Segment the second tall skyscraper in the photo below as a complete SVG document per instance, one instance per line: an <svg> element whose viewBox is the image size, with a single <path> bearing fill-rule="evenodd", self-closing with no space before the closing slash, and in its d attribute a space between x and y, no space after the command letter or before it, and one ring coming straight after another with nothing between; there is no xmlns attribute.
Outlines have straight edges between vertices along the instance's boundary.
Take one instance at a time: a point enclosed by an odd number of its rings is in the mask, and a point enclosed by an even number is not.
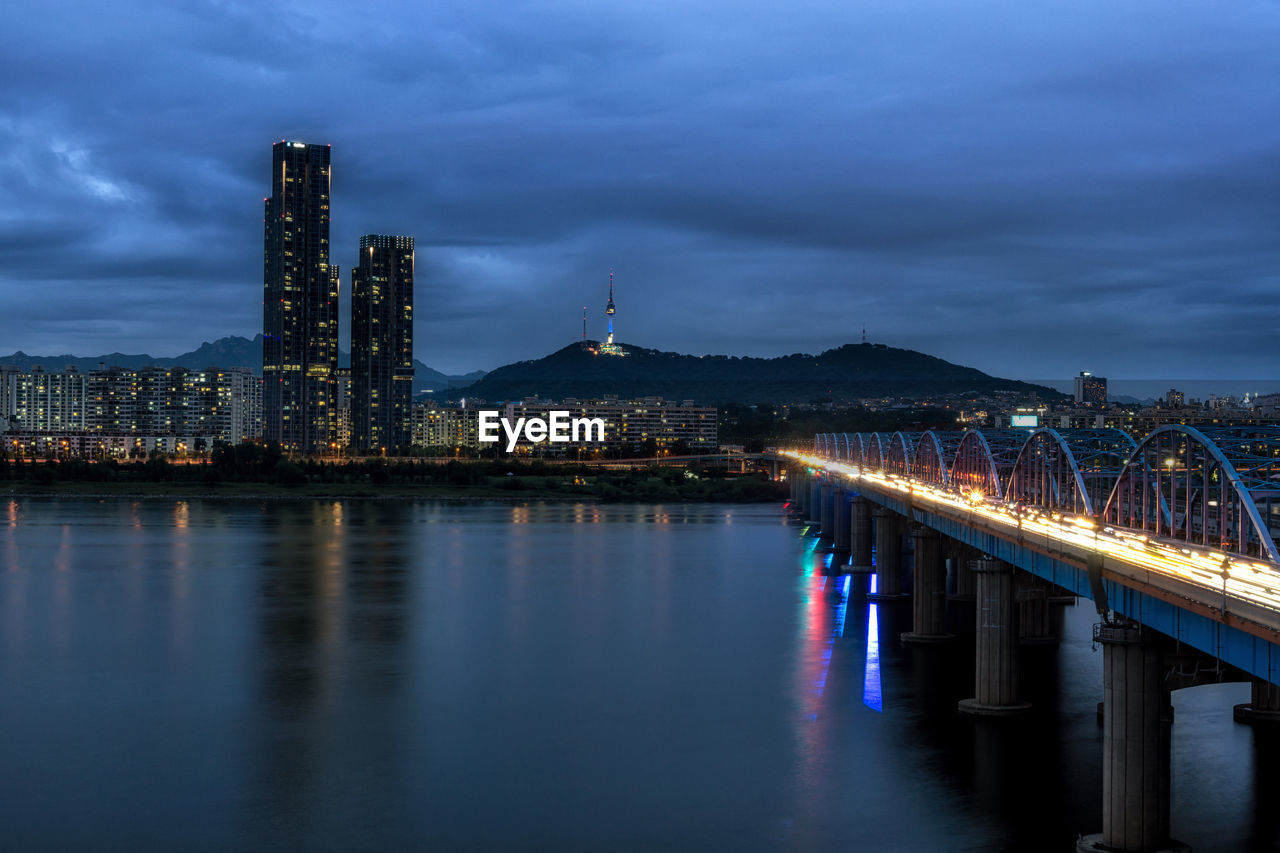
<svg viewBox="0 0 1280 853"><path fill-rule="evenodd" d="M359 262L352 272L352 399L351 406L353 442L359 451L390 453L410 443L410 424L414 370L413 355L414 238L402 236L368 235L361 237Z"/></svg>

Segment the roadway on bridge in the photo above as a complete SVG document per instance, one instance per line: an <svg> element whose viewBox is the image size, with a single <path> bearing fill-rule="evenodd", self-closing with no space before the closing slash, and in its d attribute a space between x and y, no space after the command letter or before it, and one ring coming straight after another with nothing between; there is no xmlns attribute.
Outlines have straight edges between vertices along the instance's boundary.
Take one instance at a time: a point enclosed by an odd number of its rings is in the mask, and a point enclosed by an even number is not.
<svg viewBox="0 0 1280 853"><path fill-rule="evenodd" d="M1096 524L1092 518L1076 514L1048 512L1036 507L1016 507L976 493L963 495L909 478L885 474L809 453L783 450L780 455L820 471L824 471L856 484L860 489L892 497L909 506L922 508L991 532L1084 568L1090 553L1102 556L1103 575L1128 586L1159 589L1197 610L1273 642L1280 641L1280 566L1216 550L1188 546L1186 542L1161 540L1138 531Z"/></svg>

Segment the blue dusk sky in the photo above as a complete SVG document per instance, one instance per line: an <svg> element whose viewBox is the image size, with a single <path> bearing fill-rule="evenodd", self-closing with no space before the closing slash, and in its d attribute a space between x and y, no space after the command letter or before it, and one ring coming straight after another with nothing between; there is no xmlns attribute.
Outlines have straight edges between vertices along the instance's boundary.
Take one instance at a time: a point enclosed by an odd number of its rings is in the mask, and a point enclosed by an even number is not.
<svg viewBox="0 0 1280 853"><path fill-rule="evenodd" d="M1280 377L1280 60L1280 3L1084 0L1028 2L475 2L388 3L50 2L9 9L0 32L0 353L181 352L223 335L261 331L262 197L269 192L271 142L284 138L333 144L332 260L348 274L361 233L405 233L417 238L417 355L432 367L454 373L540 356L579 337L585 303L592 337L601 337L609 268L616 269L619 339L666 350L768 356L829 348L861 338L923 351L1004 376L1242 377Z"/></svg>

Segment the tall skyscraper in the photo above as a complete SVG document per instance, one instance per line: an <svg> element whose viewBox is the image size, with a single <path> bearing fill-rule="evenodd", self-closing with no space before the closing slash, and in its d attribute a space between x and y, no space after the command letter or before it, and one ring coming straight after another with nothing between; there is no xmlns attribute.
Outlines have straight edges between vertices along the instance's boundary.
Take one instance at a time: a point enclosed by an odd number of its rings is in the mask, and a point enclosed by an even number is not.
<svg viewBox="0 0 1280 853"><path fill-rule="evenodd" d="M307 453L327 452L333 440L335 413L333 379L338 357L338 268L329 265L330 201L330 146L288 141L273 144L272 196L264 200L264 267L263 410L265 439L278 441L285 450Z"/></svg>
<svg viewBox="0 0 1280 853"><path fill-rule="evenodd" d="M411 410L414 369L413 360L414 238L402 236L368 235L361 237L359 263L352 271L352 394L351 409L353 442L359 450L391 452L411 442Z"/></svg>

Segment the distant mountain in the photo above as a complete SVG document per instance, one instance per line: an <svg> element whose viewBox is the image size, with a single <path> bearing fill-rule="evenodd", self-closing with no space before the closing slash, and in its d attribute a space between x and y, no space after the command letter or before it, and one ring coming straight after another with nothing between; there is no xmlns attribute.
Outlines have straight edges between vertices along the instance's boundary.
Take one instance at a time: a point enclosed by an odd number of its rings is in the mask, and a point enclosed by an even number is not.
<svg viewBox="0 0 1280 853"><path fill-rule="evenodd" d="M430 391L435 392L442 392L450 389L467 387L485 375L485 371L476 371L463 375L446 375L427 366L420 361L415 359L414 394ZM349 354L340 352L340 360L344 360L344 366L349 366Z"/></svg>
<svg viewBox="0 0 1280 853"><path fill-rule="evenodd" d="M487 371L477 370L461 375L449 375L448 379L451 387L465 387L482 379L487 375Z"/></svg>
<svg viewBox="0 0 1280 853"><path fill-rule="evenodd" d="M795 354L772 359L687 355L623 345L628 357L596 355L575 343L543 358L499 367L468 388L465 395L494 402L534 396L553 399L598 397L612 393L627 398L655 395L674 400L692 399L704 403L753 402L802 403L826 398L840 402L869 397L956 397L1009 392L1056 401L1066 396L1053 389L1029 383L998 378L918 352L875 344L850 344L815 355Z"/></svg>
<svg viewBox="0 0 1280 853"><path fill-rule="evenodd" d="M261 375L262 335L251 339L239 336L228 336L212 342L204 342L197 349L172 358L154 357L144 354L125 354L117 352L98 356L80 357L71 355L49 356L31 356L19 351L7 356L0 356L0 364L13 365L26 370L38 365L47 371L61 371L71 364L81 371L95 370L101 365L134 369L153 366L198 369L214 366L225 368L236 367L248 367ZM446 375L415 360L414 392L441 391L451 387L463 387L485 376L484 370L457 376ZM350 367L350 354L339 350L339 366Z"/></svg>

